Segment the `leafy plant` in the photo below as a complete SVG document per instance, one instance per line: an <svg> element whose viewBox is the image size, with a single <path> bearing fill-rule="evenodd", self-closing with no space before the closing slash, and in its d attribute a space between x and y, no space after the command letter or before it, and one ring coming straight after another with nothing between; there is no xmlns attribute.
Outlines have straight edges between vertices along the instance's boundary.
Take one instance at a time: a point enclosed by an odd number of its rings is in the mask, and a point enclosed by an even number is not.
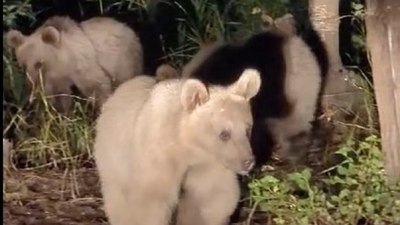
<svg viewBox="0 0 400 225"><path fill-rule="evenodd" d="M3 0L3 27L11 27L17 16L25 16L30 18L34 21L34 16L32 11L31 8L30 0L19 1L17 0L9 0L7 1Z"/></svg>
<svg viewBox="0 0 400 225"><path fill-rule="evenodd" d="M251 205L271 214L273 224L320 224L354 224L395 224L400 222L400 183L393 186L386 186L383 174L382 154L379 148L379 139L373 134L360 143L352 142L340 148L336 154L344 158L341 162L329 170L325 178L312 182L310 169L288 174L282 178L269 175L254 180L249 184Z"/></svg>

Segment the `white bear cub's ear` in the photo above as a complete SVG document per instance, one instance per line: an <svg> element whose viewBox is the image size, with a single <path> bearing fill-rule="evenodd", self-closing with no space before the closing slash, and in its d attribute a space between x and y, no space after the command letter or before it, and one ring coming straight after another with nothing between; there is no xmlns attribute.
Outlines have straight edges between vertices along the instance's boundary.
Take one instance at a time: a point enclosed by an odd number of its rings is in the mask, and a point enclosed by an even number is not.
<svg viewBox="0 0 400 225"><path fill-rule="evenodd" d="M232 92L235 94L242 96L248 101L255 96L258 92L261 86L261 82L260 74L257 70L253 69L245 69L242 74L239 78L231 87Z"/></svg>
<svg viewBox="0 0 400 225"><path fill-rule="evenodd" d="M24 41L25 40L25 36L19 31L15 30L10 30L6 35L6 41L8 45L12 48L16 48L20 46Z"/></svg>
<svg viewBox="0 0 400 225"><path fill-rule="evenodd" d="M209 97L209 95L207 89L203 83L197 80L193 79L188 79L183 85L181 95L181 103L183 106L185 110L190 112L194 110L197 106L201 105L208 101Z"/></svg>
<svg viewBox="0 0 400 225"><path fill-rule="evenodd" d="M44 43L49 44L54 46L58 46L61 40L61 36L60 32L54 27L52 26L48 26L43 29L41 34L42 40Z"/></svg>

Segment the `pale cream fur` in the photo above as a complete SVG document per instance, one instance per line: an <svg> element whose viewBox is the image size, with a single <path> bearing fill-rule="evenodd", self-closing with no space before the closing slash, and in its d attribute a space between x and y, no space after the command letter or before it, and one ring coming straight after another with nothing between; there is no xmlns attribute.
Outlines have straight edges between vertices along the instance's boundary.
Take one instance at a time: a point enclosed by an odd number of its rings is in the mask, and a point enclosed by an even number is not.
<svg viewBox="0 0 400 225"><path fill-rule="evenodd" d="M285 95L293 107L292 111L287 117L279 119L267 119L268 126L274 134L280 148L279 154L283 157L287 157L291 146L289 139L302 133L310 134L312 126L311 123L314 119L314 115L321 82L320 70L314 55L306 44L300 37L296 35L293 18L290 14L280 18L276 25L278 29L285 31L288 38L284 48L284 55L286 63L286 70Z"/></svg>
<svg viewBox="0 0 400 225"><path fill-rule="evenodd" d="M50 18L31 35L27 36L13 29L7 33L7 43L14 48L19 64L25 68L30 80L37 84L40 68L45 79L44 81L46 95L71 94L71 88L73 84L87 97L99 105L103 103L112 92L114 88L134 76L142 73L143 56L142 47L136 34L127 26L110 18L92 18L79 24L66 17L55 16ZM64 99L58 108L62 111L68 110L71 104L71 98ZM58 103L58 99L53 99L52 104Z"/></svg>
<svg viewBox="0 0 400 225"><path fill-rule="evenodd" d="M213 87L208 90L201 82L194 79L182 80L172 79L156 83L154 78L143 76L136 77L120 86L104 105L97 122L95 145L95 158L101 181L106 213L112 225L137 225L141 224L166 225L170 222L172 212L179 201L179 193L182 186L185 194L179 207L178 224L192 224L196 219L199 225L225 225L236 206L239 196L239 189L235 173L243 174L248 173L254 162L247 131L251 128L252 122L249 100L258 92L261 83L259 75L255 70L246 70L238 81L230 87ZM221 130L230 130L230 138L224 142L221 138ZM193 208L198 208L199 215L187 213Z"/></svg>
<svg viewBox="0 0 400 225"><path fill-rule="evenodd" d="M183 193L178 206L177 221L177 225L226 225L229 221L229 217L235 209L239 200L240 194L240 190L237 178L234 172L223 167L222 165L214 163L209 163L193 168L189 170L183 183Z"/></svg>

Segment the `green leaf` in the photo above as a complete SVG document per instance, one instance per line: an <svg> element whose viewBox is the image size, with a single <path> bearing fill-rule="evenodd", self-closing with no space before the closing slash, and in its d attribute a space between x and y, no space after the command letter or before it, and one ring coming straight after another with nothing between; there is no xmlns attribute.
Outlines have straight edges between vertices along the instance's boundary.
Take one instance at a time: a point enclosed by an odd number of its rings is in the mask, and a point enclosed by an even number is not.
<svg viewBox="0 0 400 225"><path fill-rule="evenodd" d="M348 169L343 166L338 166L337 169L338 174L341 175L347 175L348 173Z"/></svg>
<svg viewBox="0 0 400 225"><path fill-rule="evenodd" d="M270 175L266 176L262 178L258 181L260 181L260 183L267 184L275 184L279 182L280 181L276 178L272 176L268 176Z"/></svg>

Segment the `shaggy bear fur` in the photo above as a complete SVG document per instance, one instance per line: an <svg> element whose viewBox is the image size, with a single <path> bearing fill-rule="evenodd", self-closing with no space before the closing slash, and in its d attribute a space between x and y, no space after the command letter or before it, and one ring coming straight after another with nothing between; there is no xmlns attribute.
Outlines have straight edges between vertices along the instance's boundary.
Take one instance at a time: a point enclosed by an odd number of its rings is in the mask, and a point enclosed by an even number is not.
<svg viewBox="0 0 400 225"><path fill-rule="evenodd" d="M97 121L95 145L95 158L101 181L106 213L112 225L137 225L142 224L167 225L171 218L172 212L178 203L177 224L220 225L227 224L239 200L240 195L239 186L236 174L247 174L255 164L249 140L252 122L249 100L258 93L261 81L257 71L249 69L244 71L238 81L227 87L212 86L207 89L205 85L196 79L181 80L173 79L157 83L154 78L147 76L139 76L121 85L103 106L102 111ZM180 200L178 195L182 189L183 193Z"/></svg>
<svg viewBox="0 0 400 225"><path fill-rule="evenodd" d="M38 84L40 71L44 78L44 91L47 96L64 94L68 95L72 93L71 88L74 84L80 92L98 105L102 104L112 92L115 87L134 76L142 73L143 53L138 37L129 27L110 18L102 17L97 17L78 23L67 17L54 16L45 21L43 25L28 37L16 30L12 30L7 33L7 42L15 51L18 62L27 72L29 81L33 86ZM49 99L59 110L65 112L71 108L72 98L59 96Z"/></svg>
<svg viewBox="0 0 400 225"><path fill-rule="evenodd" d="M252 147L259 163L264 163L270 156L274 149L279 148L284 157L290 148L290 139L304 133L309 134L315 117L315 113L319 107L320 96L324 87L324 82L328 69L328 60L325 47L319 38L315 38L315 47L310 47L297 33L292 15L288 14L275 21L275 27L271 30L259 33L240 43L215 43L200 50L183 69L183 77L197 78L208 85L229 85L236 81L244 69L251 68L260 71L262 82L260 92L252 99L251 103L254 122L252 140ZM313 37L319 37L316 33ZM263 128L266 124L267 128Z"/></svg>

